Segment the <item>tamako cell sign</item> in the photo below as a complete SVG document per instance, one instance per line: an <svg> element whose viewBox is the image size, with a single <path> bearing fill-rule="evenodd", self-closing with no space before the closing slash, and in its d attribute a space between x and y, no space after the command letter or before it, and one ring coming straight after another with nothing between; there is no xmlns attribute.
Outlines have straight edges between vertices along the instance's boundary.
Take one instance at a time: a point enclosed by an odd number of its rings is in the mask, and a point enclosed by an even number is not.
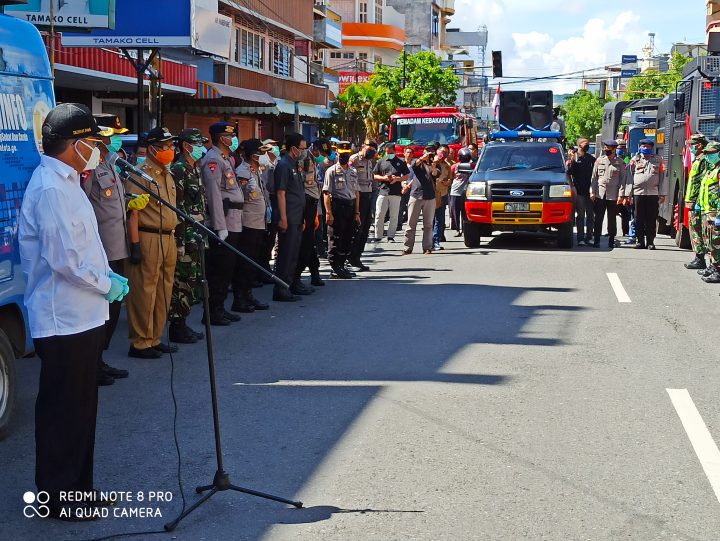
<svg viewBox="0 0 720 541"><path fill-rule="evenodd" d="M66 28L81 28L85 29L98 28L112 28L114 24L114 14L115 0L28 0L27 4L8 6L4 7L6 14L19 18L38 26L49 27L52 21L55 26Z"/></svg>

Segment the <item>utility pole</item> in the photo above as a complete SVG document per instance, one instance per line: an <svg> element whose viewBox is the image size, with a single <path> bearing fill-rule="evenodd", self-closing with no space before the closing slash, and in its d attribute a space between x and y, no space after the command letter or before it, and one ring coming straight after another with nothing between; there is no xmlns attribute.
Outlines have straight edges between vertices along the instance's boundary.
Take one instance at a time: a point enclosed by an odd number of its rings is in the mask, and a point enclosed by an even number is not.
<svg viewBox="0 0 720 541"><path fill-rule="evenodd" d="M406 49L406 43L403 43L403 79L402 88L405 89L406 85L406 63L407 65L406 56L407 56Z"/></svg>
<svg viewBox="0 0 720 541"><path fill-rule="evenodd" d="M358 82L358 60L356 57L355 59L354 66L355 64L354 73L354 83L357 84Z"/></svg>
<svg viewBox="0 0 720 541"><path fill-rule="evenodd" d="M55 4L55 0L51 0L50 5L50 57L51 73L54 78L55 60L55 33L54 18L55 12L54 8Z"/></svg>

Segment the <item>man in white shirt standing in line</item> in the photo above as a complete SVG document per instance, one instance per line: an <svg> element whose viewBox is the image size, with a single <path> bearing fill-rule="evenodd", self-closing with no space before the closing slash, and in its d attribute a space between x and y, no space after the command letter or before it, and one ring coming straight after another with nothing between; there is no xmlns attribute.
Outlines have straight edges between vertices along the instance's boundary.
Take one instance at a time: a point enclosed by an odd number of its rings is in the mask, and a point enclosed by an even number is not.
<svg viewBox="0 0 720 541"><path fill-rule="evenodd" d="M94 211L80 184L80 172L95 169L100 160L97 135L100 131L89 109L83 105L66 103L55 108L48 115L42 127L42 141L45 154L30 180L20 212L18 236L22 267L27 280L25 299L35 349L41 361L40 380L35 412L36 446L36 483L38 490L49 493L50 517L81 521L88 509L105 504L96 498L86 501L60 504L60 493L70 491L92 492L95 432L97 405L97 370L105 335L104 325L109 316L109 302L121 300L128 291L127 279L111 271L101 240Z"/></svg>

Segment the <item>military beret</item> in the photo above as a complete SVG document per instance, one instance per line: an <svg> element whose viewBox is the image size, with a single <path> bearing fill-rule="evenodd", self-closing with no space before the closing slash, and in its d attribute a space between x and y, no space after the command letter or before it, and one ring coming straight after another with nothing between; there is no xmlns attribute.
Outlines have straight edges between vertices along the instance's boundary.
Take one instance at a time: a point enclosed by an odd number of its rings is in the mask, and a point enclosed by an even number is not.
<svg viewBox="0 0 720 541"><path fill-rule="evenodd" d="M211 135L222 134L232 135L236 135L236 131L234 125L230 123L224 122L213 123L209 128L209 132Z"/></svg>
<svg viewBox="0 0 720 541"><path fill-rule="evenodd" d="M608 139L604 141L603 140L603 145L610 147L616 147L618 146L618 142L614 139Z"/></svg>
<svg viewBox="0 0 720 541"><path fill-rule="evenodd" d="M639 145L649 145L653 146L655 145L655 141L653 139L649 138L644 138L639 141Z"/></svg>

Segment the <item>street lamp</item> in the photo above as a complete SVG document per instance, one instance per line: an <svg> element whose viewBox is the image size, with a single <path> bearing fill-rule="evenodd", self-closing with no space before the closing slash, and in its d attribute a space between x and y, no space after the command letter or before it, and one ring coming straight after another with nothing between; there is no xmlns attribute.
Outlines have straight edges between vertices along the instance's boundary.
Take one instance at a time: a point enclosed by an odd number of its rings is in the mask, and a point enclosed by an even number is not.
<svg viewBox="0 0 720 541"><path fill-rule="evenodd" d="M406 83L406 49L407 43L403 43L403 81L402 88L405 89Z"/></svg>

